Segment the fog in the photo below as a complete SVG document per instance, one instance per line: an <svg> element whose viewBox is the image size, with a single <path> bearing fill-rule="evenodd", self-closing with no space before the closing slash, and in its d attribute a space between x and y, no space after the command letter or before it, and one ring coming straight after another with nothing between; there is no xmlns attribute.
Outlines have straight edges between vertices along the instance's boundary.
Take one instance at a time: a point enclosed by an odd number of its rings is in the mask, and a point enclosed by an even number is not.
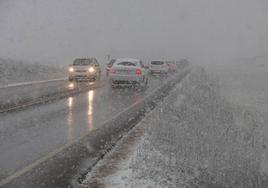
<svg viewBox="0 0 268 188"><path fill-rule="evenodd" d="M106 62L108 54L112 57L128 56L146 59L178 59L186 57L197 62L220 62L225 59L260 56L267 54L268 48L268 0L262 0L145 0L62 0L0 0L0 57L9 58L33 62L34 61L50 64L67 64L77 57L95 56L102 62Z"/></svg>

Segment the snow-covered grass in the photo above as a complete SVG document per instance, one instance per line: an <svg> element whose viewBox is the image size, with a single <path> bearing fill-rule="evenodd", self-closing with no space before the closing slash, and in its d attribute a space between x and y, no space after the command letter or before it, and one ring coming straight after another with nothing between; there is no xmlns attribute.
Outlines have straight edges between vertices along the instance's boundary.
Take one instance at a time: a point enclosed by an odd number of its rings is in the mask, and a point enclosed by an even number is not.
<svg viewBox="0 0 268 188"><path fill-rule="evenodd" d="M121 185L128 181L127 187L187 187L191 188L212 187L230 187L241 188L264 187L263 182L264 174L267 173L267 164L264 159L267 142L264 130L264 122L258 114L250 112L242 107L229 103L226 99L221 96L218 82L209 78L205 70L201 68L191 73L163 104L155 110L147 126L143 140L137 147L131 158L131 162L125 161L131 170L131 172L125 167L113 176L106 179L109 185L125 172L127 177L122 180Z"/></svg>
<svg viewBox="0 0 268 188"><path fill-rule="evenodd" d="M206 66L209 72L218 76L222 95L227 96L228 100L243 106L263 112L268 113L268 89L267 85L268 75L268 57L263 57L261 58L256 58L244 59L230 62L230 63L217 64Z"/></svg>
<svg viewBox="0 0 268 188"><path fill-rule="evenodd" d="M20 82L33 81L51 79L55 78L64 77L65 71L57 67L50 66L38 64L30 64L18 61L16 61L8 59L1 59L0 57L0 85L1 85Z"/></svg>

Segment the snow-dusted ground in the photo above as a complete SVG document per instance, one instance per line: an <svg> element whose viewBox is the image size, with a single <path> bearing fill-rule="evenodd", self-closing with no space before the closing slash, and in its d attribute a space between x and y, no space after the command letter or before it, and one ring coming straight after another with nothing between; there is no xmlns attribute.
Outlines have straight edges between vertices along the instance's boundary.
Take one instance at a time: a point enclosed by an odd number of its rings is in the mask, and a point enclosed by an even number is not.
<svg viewBox="0 0 268 188"><path fill-rule="evenodd" d="M255 58L243 59L231 62L226 63L221 65L212 64L206 67L212 74L214 74L219 77L219 80L221 88L221 93L228 98L231 102L256 110L260 112L268 113L268 86L267 82L268 78L268 57L261 57Z"/></svg>
<svg viewBox="0 0 268 188"><path fill-rule="evenodd" d="M229 102L221 96L220 89L217 81L212 81L207 75L204 69L198 69L187 78L166 100L141 123L146 127L145 132L142 139L134 144L128 155L115 164L113 170L104 174L100 173L94 174L96 172L106 171L106 165L110 163L110 159L113 158L113 152L100 164L101 168L96 167L88 177L87 182L92 181L95 177L100 183L94 187L211 187L234 187L238 188L242 187L247 188L268 186L263 184L263 178L268 169L266 157L267 139L264 131L265 123L261 116L256 113L252 113L243 107L238 106Z"/></svg>
<svg viewBox="0 0 268 188"><path fill-rule="evenodd" d="M65 70L63 70L57 67L48 66L39 64L29 64L18 61L9 60L0 58L0 85L4 85L13 83L22 82L34 81L51 79L63 77L65 76Z"/></svg>

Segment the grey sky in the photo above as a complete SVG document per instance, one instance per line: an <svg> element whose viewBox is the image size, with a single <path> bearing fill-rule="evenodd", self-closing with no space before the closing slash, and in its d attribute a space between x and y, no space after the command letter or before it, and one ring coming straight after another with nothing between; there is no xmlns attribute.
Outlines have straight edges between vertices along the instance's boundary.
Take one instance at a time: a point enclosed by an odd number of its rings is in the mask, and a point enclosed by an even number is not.
<svg viewBox="0 0 268 188"><path fill-rule="evenodd" d="M0 57L63 64L68 64L76 57L94 56L103 61L108 53L113 56L128 56L148 59L165 58L176 59L184 57L209 61L228 57L251 56L267 54L268 48L268 0L263 0L0 0Z"/></svg>

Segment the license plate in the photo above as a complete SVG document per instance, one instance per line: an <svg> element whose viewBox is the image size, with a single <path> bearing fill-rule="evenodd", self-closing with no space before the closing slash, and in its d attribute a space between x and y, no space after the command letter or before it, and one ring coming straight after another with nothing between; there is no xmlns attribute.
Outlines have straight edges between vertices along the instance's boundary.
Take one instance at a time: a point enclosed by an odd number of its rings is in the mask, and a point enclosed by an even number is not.
<svg viewBox="0 0 268 188"><path fill-rule="evenodd" d="M128 74L132 72L131 70L121 70L117 71L119 74Z"/></svg>

